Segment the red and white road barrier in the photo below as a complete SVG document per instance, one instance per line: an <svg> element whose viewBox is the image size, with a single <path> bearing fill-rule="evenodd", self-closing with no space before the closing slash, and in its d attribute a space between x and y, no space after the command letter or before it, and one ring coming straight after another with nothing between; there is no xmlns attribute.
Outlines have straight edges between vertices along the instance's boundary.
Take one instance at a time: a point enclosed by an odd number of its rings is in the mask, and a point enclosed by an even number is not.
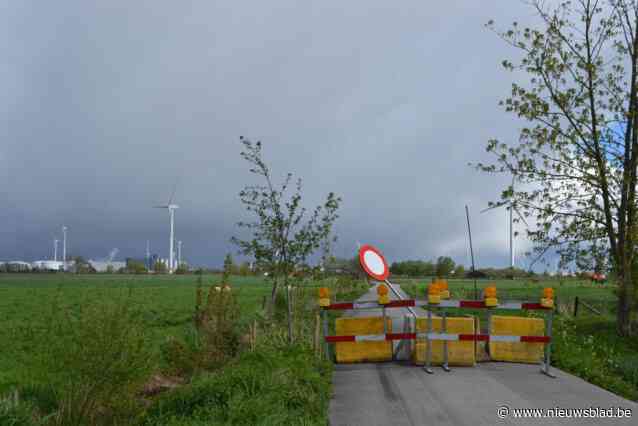
<svg viewBox="0 0 638 426"><path fill-rule="evenodd" d="M330 310L355 310L359 309L386 308L418 307L445 308L495 309L512 310L551 310L551 308L544 307L540 303L522 302L513 302L503 303L496 306L486 306L485 301L475 300L443 300L437 304L430 304L426 301L409 299L407 300L395 300L383 305L373 301L365 302L357 302L333 303L323 308Z"/></svg>
<svg viewBox="0 0 638 426"><path fill-rule="evenodd" d="M550 336L526 336L504 335L474 334L425 333L385 333L387 334L363 335L354 335L326 336L324 341L333 343L342 342L355 342L378 341L428 339L434 341L469 341L514 342L543 343L548 343L552 340Z"/></svg>

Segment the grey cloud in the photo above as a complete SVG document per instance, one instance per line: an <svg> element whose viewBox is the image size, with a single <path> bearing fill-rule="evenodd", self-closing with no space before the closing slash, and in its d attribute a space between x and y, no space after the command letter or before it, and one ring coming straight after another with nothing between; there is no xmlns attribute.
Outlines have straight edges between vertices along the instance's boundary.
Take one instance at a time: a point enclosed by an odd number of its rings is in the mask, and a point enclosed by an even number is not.
<svg viewBox="0 0 638 426"><path fill-rule="evenodd" d="M252 178L239 156L238 135L263 140L267 159L282 177L289 171L304 178L308 204L318 204L329 190L344 198L336 255L353 255L357 241L377 243L391 260L449 255L468 265L464 205L471 205L480 265L507 265L505 216L476 214L507 185L507 177L485 176L467 166L467 162L485 159L484 144L490 137L514 138L518 124L498 107L497 101L508 93L512 76L500 70L500 60L515 53L482 26L491 17L503 22L530 19L529 10L519 2L404 2L399 6L385 2L223 2L82 2L46 3L25 1L6 3L3 26L8 32L0 47L9 61L1 69L0 92L7 101L0 111L4 137L0 147L3 205L0 211L0 259L50 257L51 240L63 223L70 227L70 251L98 258L117 246L122 256L142 256L148 238L154 251L166 256L168 217L150 206L166 201L174 181L178 180L177 236L184 241L184 256L196 264L219 265L225 253L234 249L227 240L238 231L234 224L244 215L236 193Z"/></svg>

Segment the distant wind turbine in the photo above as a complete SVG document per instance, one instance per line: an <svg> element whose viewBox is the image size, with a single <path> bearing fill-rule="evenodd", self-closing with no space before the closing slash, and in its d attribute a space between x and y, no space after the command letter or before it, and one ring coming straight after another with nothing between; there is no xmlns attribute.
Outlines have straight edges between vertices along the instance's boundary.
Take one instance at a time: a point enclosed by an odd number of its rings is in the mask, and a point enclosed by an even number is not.
<svg viewBox="0 0 638 426"><path fill-rule="evenodd" d="M58 262L57 261L57 252L58 244L59 240L58 239L54 239L54 261Z"/></svg>
<svg viewBox="0 0 638 426"><path fill-rule="evenodd" d="M170 225L169 246L169 259L168 272L173 274L174 268L174 216L175 210L179 208L179 206L173 203L173 199L175 192L176 188L176 184L175 184L167 205L154 206L154 208L164 208L168 210L169 214Z"/></svg>
<svg viewBox="0 0 638 426"><path fill-rule="evenodd" d="M510 268L513 270L515 263L514 241L513 218L513 212L515 211L518 217L524 222L526 226L529 226L525 219L517 208L514 201L498 203L481 211L482 213L505 206L509 213L509 224L510 256ZM514 188L514 178L512 178L512 192Z"/></svg>
<svg viewBox="0 0 638 426"><path fill-rule="evenodd" d="M63 234L63 270L66 271L67 269L67 255L66 251L67 247L67 230L68 230L67 226L63 226L62 228Z"/></svg>

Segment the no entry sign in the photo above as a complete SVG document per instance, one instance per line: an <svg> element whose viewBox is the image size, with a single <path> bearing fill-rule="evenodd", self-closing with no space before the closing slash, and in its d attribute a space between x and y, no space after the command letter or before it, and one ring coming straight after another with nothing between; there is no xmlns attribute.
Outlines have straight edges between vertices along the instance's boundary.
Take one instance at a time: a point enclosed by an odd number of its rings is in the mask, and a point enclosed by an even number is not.
<svg viewBox="0 0 638 426"><path fill-rule="evenodd" d="M385 281L389 275L389 268L384 257L378 249L370 245L362 245L359 250L359 260L362 267L367 274L374 279L380 281Z"/></svg>

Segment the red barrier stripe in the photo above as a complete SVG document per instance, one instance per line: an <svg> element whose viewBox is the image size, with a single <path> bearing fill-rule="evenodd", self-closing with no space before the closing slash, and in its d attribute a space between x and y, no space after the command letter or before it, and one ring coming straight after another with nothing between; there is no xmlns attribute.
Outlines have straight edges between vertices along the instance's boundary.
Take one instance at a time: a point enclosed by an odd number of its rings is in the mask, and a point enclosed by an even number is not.
<svg viewBox="0 0 638 426"><path fill-rule="evenodd" d="M490 341L490 335L484 334L458 334L459 341ZM416 339L416 333L387 333L385 336L385 340L412 340ZM520 336L520 342L539 343L549 343L552 339L548 336ZM356 336L350 335L344 335L342 336L326 336L325 338L326 342L356 342Z"/></svg>
<svg viewBox="0 0 638 426"><path fill-rule="evenodd" d="M407 300L394 300L385 305L386 308L412 307L417 306L417 302L412 299ZM459 307L464 308L487 308L484 301L462 300L459 303ZM346 310L355 309L355 303L347 302L342 303L337 303L331 304L324 308L330 310ZM521 303L521 309L526 310L550 310L551 308L544 307L539 303ZM421 303L423 306L428 307L427 303ZM436 303L432 306L436 307ZM494 308L498 309L498 305ZM379 305L381 308L383 305Z"/></svg>
<svg viewBox="0 0 638 426"><path fill-rule="evenodd" d="M397 340L408 339L412 340L416 339L416 333L387 333L386 336L386 340Z"/></svg>
<svg viewBox="0 0 638 426"><path fill-rule="evenodd" d="M549 336L521 336L521 342L525 342L544 343L549 343L551 339Z"/></svg>
<svg viewBox="0 0 638 426"><path fill-rule="evenodd" d="M326 336L325 338L326 342L354 342L355 340L355 336Z"/></svg>
<svg viewBox="0 0 638 426"><path fill-rule="evenodd" d="M484 308L486 307L484 301L460 301L460 307L471 308Z"/></svg>
<svg viewBox="0 0 638 426"><path fill-rule="evenodd" d="M353 303L337 303L333 304L330 304L330 305L326 307L326 309L333 310L340 310L353 309L354 305Z"/></svg>
<svg viewBox="0 0 638 426"><path fill-rule="evenodd" d="M522 303L522 309L527 310L547 310L552 308L547 308L543 306L539 303Z"/></svg>
<svg viewBox="0 0 638 426"><path fill-rule="evenodd" d="M394 300L389 302L389 303L384 306L388 307L410 307L415 306L415 300Z"/></svg>
<svg viewBox="0 0 638 426"><path fill-rule="evenodd" d="M489 339L489 335L479 334L459 334L459 341L472 341L476 340L477 341L488 341Z"/></svg>

